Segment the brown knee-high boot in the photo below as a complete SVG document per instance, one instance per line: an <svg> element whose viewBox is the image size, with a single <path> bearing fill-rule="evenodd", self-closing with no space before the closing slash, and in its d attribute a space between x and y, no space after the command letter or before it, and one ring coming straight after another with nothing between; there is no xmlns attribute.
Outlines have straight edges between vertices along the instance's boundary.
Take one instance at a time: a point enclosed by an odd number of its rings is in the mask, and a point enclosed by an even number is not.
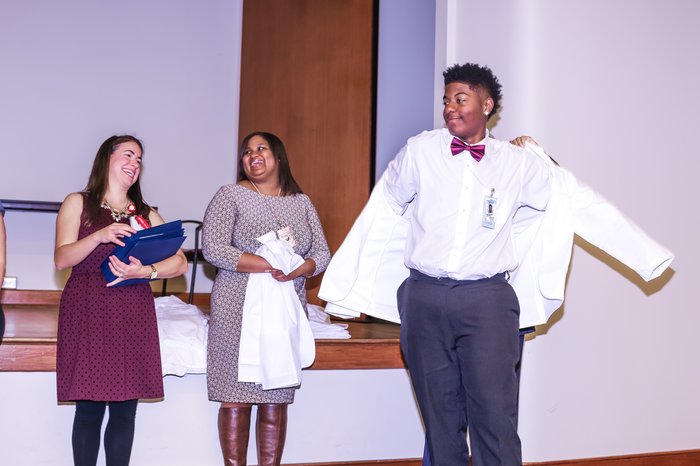
<svg viewBox="0 0 700 466"><path fill-rule="evenodd" d="M227 403L220 406L218 417L218 423L219 437L225 466L246 466L251 416L251 404L235 403Z"/></svg>
<svg viewBox="0 0 700 466"><path fill-rule="evenodd" d="M256 425L256 437L259 466L280 466L286 436L287 418L287 404L259 404Z"/></svg>

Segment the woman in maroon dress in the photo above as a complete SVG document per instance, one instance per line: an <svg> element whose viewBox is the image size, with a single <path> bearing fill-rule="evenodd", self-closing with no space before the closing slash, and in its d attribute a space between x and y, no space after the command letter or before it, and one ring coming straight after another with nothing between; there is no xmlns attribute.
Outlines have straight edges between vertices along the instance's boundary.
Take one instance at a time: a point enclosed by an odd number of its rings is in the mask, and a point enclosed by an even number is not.
<svg viewBox="0 0 700 466"><path fill-rule="evenodd" d="M97 152L87 186L83 192L68 194L58 213L56 232L55 264L58 269L73 268L62 295L60 306L57 351L57 384L59 401L76 401L76 409L72 436L74 463L79 466L96 464L100 443L101 427L106 407L109 406L109 418L104 438L107 466L128 465L133 441L136 406L139 398L159 398L163 396L161 365L154 301L150 286L147 282L119 287L112 287L124 280L136 278L169 278L183 274L187 269L187 262L182 251L156 264L143 264L132 256L127 264L110 255L116 245L123 245L122 239L136 232L129 224L131 216L153 226L164 223L162 217L143 201L138 180L141 169L143 145L133 136L112 136L103 143ZM108 256L111 270L118 278L110 283L105 282L99 266Z"/></svg>

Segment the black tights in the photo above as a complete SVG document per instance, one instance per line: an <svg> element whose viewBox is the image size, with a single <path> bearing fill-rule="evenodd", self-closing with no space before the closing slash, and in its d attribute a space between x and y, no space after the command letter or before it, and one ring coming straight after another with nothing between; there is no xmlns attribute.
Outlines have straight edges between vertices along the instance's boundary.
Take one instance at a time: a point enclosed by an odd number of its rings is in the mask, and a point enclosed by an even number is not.
<svg viewBox="0 0 700 466"><path fill-rule="evenodd" d="M0 307L0 344L2 344L3 334L4 336L5 324L5 318L3 310L1 304ZM1 282L0 285L1 287Z"/></svg>
<svg viewBox="0 0 700 466"><path fill-rule="evenodd" d="M100 444L101 428L106 406L109 406L109 417L105 433L104 441L107 466L128 466L133 442L137 399L120 402L77 401L72 436L73 454L75 466L96 466Z"/></svg>

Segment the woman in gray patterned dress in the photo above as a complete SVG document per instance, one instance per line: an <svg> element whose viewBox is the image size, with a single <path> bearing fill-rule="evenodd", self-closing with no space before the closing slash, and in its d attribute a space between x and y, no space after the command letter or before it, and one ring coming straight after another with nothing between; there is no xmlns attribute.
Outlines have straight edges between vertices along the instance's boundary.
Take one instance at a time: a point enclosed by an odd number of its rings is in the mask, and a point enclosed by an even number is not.
<svg viewBox="0 0 700 466"><path fill-rule="evenodd" d="M286 435L287 405L294 400L295 388L263 390L261 384L238 382L238 359L245 292L250 273L269 273L280 282L292 280L302 305L306 307L305 279L324 271L331 257L315 207L293 179L283 142L271 133L257 132L249 135L242 142L238 157L238 183L221 187L210 203L205 214L203 230L203 252L207 261L219 269L212 289L209 331L207 375L209 400L221 402L218 419L220 442L226 465L245 465L246 461L252 404L258 405L256 432L259 465L279 465ZM255 238L274 230L282 240L289 236L295 252L305 259L304 263L288 275L276 270L263 258L254 254L260 245Z"/></svg>

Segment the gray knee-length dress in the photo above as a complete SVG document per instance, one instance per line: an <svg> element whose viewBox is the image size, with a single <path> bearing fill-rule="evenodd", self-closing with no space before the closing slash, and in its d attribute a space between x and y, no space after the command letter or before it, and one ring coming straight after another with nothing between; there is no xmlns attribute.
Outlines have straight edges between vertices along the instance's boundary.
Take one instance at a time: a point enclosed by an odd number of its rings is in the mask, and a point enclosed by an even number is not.
<svg viewBox="0 0 700 466"><path fill-rule="evenodd" d="M253 403L293 403L295 388L265 390L258 384L238 381L238 360L244 299L249 273L235 272L238 262L243 252L254 253L261 244L254 239L272 230L276 231L283 227L291 227L296 244L293 250L306 259L313 259L316 264L316 275L325 270L330 259L330 254L318 215L308 196L302 194L287 196L267 196L235 184L221 187L210 203L205 214L203 229L203 252L207 261L219 269L212 289L207 362L208 395L211 401ZM293 281L303 307L306 307L305 279L301 277Z"/></svg>

